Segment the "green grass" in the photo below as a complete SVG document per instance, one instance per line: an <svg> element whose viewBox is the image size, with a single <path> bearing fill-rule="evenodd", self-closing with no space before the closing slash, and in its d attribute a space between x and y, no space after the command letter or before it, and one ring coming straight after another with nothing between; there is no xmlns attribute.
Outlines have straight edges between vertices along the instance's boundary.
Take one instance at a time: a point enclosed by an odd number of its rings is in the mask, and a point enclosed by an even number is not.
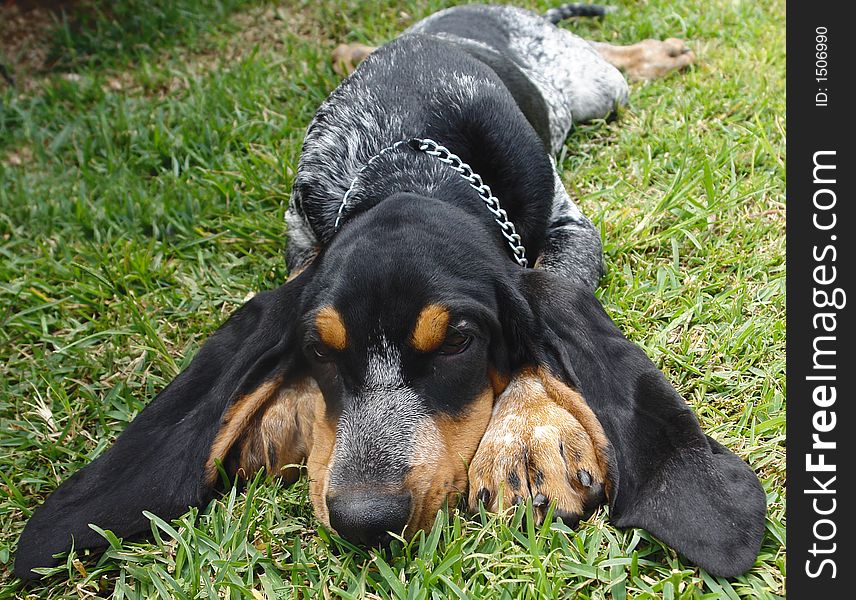
<svg viewBox="0 0 856 600"><path fill-rule="evenodd" d="M28 93L0 89L0 546L0 597L166 597L289 598L293 597L532 598L768 598L784 595L785 370L784 173L784 1L703 0L630 2L604 20L573 23L572 29L593 39L630 43L646 37L689 39L700 60L687 74L633 86L632 103L615 122L581 127L568 142L561 162L566 184L603 230L608 269L599 297L624 332L643 347L694 408L707 432L749 461L764 483L769 507L765 540L755 568L734 580L717 579L681 561L675 553L641 530L616 531L603 508L574 533L557 524L536 530L518 526L524 509L511 517L443 515L427 537L377 557L345 546L316 527L304 482L288 488L263 480L169 524L153 518L151 542L115 544L99 562L84 560L85 576L70 559L59 576L23 591L10 572L18 536L28 515L58 483L101 453L247 294L283 282L284 215L304 130L318 104L338 82L327 57L338 41L382 42L443 4L434 0L403 2L289 2L280 7L225 1L138 2L121 0L110 9L58 23L54 39L58 66Z"/></svg>

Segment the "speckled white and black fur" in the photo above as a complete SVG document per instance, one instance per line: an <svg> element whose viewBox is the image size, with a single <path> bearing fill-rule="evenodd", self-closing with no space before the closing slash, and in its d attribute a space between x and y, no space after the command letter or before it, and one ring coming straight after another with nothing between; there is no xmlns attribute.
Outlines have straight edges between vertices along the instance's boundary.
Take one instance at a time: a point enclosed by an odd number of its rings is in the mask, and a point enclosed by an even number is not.
<svg viewBox="0 0 856 600"><path fill-rule="evenodd" d="M330 486L377 484L402 481L408 470L412 452L407 452L419 426L429 411L415 390L408 386L402 374L400 351L381 335L368 351L365 379L359 398L343 398L343 408L337 424L336 438L337 442L330 463Z"/></svg>
<svg viewBox="0 0 856 600"><path fill-rule="evenodd" d="M376 50L323 103L308 129L286 218L290 237L286 260L291 271L300 268L335 235L334 222L346 190L369 159L386 146L408 137L431 137L477 167L479 155L491 155L497 173L517 172L517 181L498 181L476 168L491 187L521 232L531 262L537 256L537 265L595 287L602 273L600 234L569 197L557 173L551 156L558 152L574 123L606 117L627 100L628 87L621 73L602 58L589 43L535 13L514 7L470 5L446 9L420 21L392 42ZM359 176L344 216L366 209L398 190L439 197L454 192L461 194L463 182L445 164L405 148L379 160ZM540 145L520 133L517 119L536 132ZM484 135L490 124L499 131ZM550 194L548 203L535 196ZM552 174L543 175L546 163ZM480 202L473 191L473 204Z"/></svg>

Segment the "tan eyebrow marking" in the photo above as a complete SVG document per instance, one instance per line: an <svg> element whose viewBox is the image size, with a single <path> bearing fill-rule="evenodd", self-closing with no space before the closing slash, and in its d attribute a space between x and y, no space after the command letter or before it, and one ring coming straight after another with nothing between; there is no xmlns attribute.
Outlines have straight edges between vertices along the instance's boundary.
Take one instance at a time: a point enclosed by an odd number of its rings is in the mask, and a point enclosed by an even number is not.
<svg viewBox="0 0 856 600"><path fill-rule="evenodd" d="M333 306L328 305L320 309L315 318L315 323L320 337L323 343L332 348L340 351L345 349L348 344L348 337L347 330L341 315Z"/></svg>
<svg viewBox="0 0 856 600"><path fill-rule="evenodd" d="M437 349L445 338L450 317L448 309L440 305L434 304L428 304L423 308L418 317L413 331L410 340L411 345L416 349L422 352L428 352Z"/></svg>

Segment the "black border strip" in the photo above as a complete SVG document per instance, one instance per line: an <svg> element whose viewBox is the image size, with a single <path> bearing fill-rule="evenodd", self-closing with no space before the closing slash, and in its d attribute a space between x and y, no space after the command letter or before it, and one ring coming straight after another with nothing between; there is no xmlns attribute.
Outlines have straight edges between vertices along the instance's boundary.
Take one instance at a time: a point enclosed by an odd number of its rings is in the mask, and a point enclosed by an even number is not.
<svg viewBox="0 0 856 600"><path fill-rule="evenodd" d="M844 13L849 3L791 1L787 2L787 402L787 591L793 598L824 598L832 592L853 591L851 564L853 497L852 489L853 433L849 433L854 401L851 384L856 365L848 349L853 327L849 302L854 302L851 261L856 260L852 227L856 222L852 181L856 176L849 132L851 120L852 50L853 25Z"/></svg>

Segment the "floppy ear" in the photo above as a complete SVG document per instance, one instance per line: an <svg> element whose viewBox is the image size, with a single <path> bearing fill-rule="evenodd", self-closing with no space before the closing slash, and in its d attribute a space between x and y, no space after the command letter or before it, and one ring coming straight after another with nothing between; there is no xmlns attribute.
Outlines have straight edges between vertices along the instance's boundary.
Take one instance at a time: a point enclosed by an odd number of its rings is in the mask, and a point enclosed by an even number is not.
<svg viewBox="0 0 856 600"><path fill-rule="evenodd" d="M526 295L514 279L508 280L500 276L495 283L498 303L500 307L499 314L499 332L503 343L495 343L491 345L491 359L495 367L502 373L509 374L515 366L537 364L541 362L540 331L534 314Z"/></svg>
<svg viewBox="0 0 856 600"><path fill-rule="evenodd" d="M31 569L59 564L51 555L71 549L72 541L76 549L106 547L106 541L89 527L90 522L119 536L130 536L148 531L151 525L142 512L147 509L165 519L177 518L191 506L204 505L212 498L217 477L211 445L219 445L218 457L225 461L229 446L240 434L241 423L233 423L231 406L265 402L279 386L297 376L305 367L296 334L301 314L301 293L310 277L310 269L273 291L260 293L239 309L205 343L186 370L176 377L129 425L108 451L60 485L31 516L19 540L14 573L23 580L39 577ZM241 415L245 424L252 415Z"/></svg>
<svg viewBox="0 0 856 600"><path fill-rule="evenodd" d="M557 376L580 391L599 420L614 451L618 473L612 473L613 488L610 499L610 518L617 527L642 527L715 576L732 577L751 569L759 551L764 528L766 504L764 491L755 473L744 461L705 434L687 404L639 347L627 340L609 318L591 291L545 271L529 271L524 276L524 290L541 329L541 342L549 368Z"/></svg>

